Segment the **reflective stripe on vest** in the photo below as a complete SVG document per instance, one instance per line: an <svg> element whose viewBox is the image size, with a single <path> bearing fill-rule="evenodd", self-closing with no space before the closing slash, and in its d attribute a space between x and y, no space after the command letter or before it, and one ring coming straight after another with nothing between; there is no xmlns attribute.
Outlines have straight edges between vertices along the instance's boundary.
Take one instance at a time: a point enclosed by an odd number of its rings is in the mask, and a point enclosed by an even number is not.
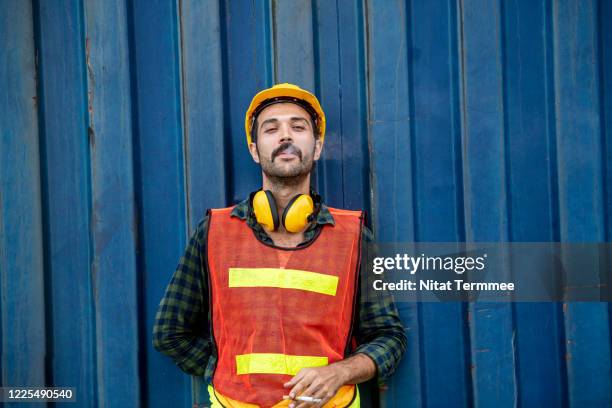
<svg viewBox="0 0 612 408"><path fill-rule="evenodd" d="M295 375L304 367L318 367L328 365L328 357L306 356L299 356L268 353L251 353L253 354L236 355L236 367L238 375L247 374L278 374Z"/></svg>
<svg viewBox="0 0 612 408"><path fill-rule="evenodd" d="M213 379L215 391L234 401L268 408L279 403L287 392L283 385L303 368L327 365L343 359L348 345L353 317L360 252L362 220L361 212L330 209L336 225L324 225L318 236L306 246L281 249L259 242L244 220L230 216L231 208L210 210L207 243L207 255L210 284L212 316L212 330L218 353L218 357Z"/></svg>
<svg viewBox="0 0 612 408"><path fill-rule="evenodd" d="M229 287L270 287L290 289L298 289L335 296L338 282L338 277L319 273L290 269L262 268L229 268Z"/></svg>

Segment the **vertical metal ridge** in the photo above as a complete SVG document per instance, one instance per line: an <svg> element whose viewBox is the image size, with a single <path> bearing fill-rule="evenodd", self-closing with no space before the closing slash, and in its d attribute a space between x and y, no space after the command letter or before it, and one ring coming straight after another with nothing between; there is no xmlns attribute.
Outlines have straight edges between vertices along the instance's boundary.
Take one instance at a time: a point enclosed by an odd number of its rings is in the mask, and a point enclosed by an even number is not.
<svg viewBox="0 0 612 408"><path fill-rule="evenodd" d="M379 228L376 214L378 210L374 196L377 186L377 179L376 174L373 170L375 167L373 163L374 158L373 153L374 147L372 139L372 110L371 97L372 93L371 86L372 82L370 77L371 73L371 69L370 65L372 56L371 53L370 12L370 0L363 0L364 28L364 44L365 50L364 55L365 61L366 117L367 147L368 153L367 157L368 159L369 179L370 183L369 194L369 198L371 207L370 220L370 224L375 237Z"/></svg>
<svg viewBox="0 0 612 408"><path fill-rule="evenodd" d="M363 208L369 215L373 201L370 195L369 181L371 173L370 160L368 115L369 111L368 106L368 97L369 97L367 84L368 76L368 69L366 43L366 34L367 36L365 16L364 1L355 3L358 35L357 36L357 48L359 65L358 72L360 80L359 88L360 100L359 109L362 114L360 118L361 123L360 126L361 132L360 136L361 150L364 165L363 174L362 194L363 200ZM371 221L366 216L366 225Z"/></svg>
<svg viewBox="0 0 612 408"><path fill-rule="evenodd" d="M463 34L463 3L451 0L448 2L449 14L449 60L451 64L450 84L452 92L452 107L451 112L452 118L451 127L453 134L453 144L455 192L455 201L454 206L456 217L456 239L460 242L465 240L465 208L463 167L464 169L462 141L464 132L464 113L462 107L464 87ZM466 382L466 402L469 406L474 404L474 384L471 367L472 367L471 342L469 319L469 309L467 301L460 304L460 314L462 318L461 333L463 344L463 351L462 355L465 363L463 375Z"/></svg>
<svg viewBox="0 0 612 408"><path fill-rule="evenodd" d="M556 22L554 10L555 0L547 0L545 3L544 24L545 50L544 59L546 79L544 83L546 90L546 135L548 146L548 166L550 174L549 186L551 198L550 216L552 231L552 241L558 242L561 240L560 231L559 192L558 187L559 179L558 175L557 132L556 127L557 123L556 118L557 112L556 108L555 45L555 26ZM568 374L566 357L567 353L566 344L567 344L562 304L557 304L554 310L555 326L558 337L558 343L559 351L558 360L562 371L559 376L561 380L561 388L563 393L561 400L563 405L567 406L569 399Z"/></svg>
<svg viewBox="0 0 612 408"><path fill-rule="evenodd" d="M97 309L95 298L95 283L93 275L95 270L94 265L94 244L93 207L92 196L93 192L92 183L93 172L91 154L91 145L87 144L88 148L85 157L85 164L87 172L87 180L86 184L87 194L88 230L89 252L88 256L89 262L89 287L90 305L91 335L93 340L91 346L91 355L93 366L94 383L93 392L94 402L97 407L100 403L99 398L99 392L100 376L97 355L98 350ZM85 62L83 67L84 71L85 86L86 106L90 107L92 87L89 69L89 56L88 35L87 12L87 0L78 0L79 5L82 31L82 38L81 49L84 53L81 60ZM91 144L91 133L93 117L90 109L85 110L86 129L88 129L88 137Z"/></svg>
<svg viewBox="0 0 612 408"><path fill-rule="evenodd" d="M357 59L359 62L358 69L360 102L359 110L362 114L360 118L360 126L361 132L360 136L361 152L364 164L362 189L363 205L363 209L369 214L372 202L370 195L368 194L369 190L368 183L371 171L369 158L368 139L369 130L368 123L368 89L366 85L367 77L367 64L365 48L365 25L364 6L363 1L355 3L356 13L357 41ZM365 223L369 222L366 217Z"/></svg>
<svg viewBox="0 0 612 408"><path fill-rule="evenodd" d="M415 119L414 74L414 55L415 51L412 32L413 29L411 0L404 0L404 11L406 58L406 74L408 98L408 140L410 160L410 173L409 177L412 191L412 198L418 197L419 185L418 185L416 164ZM418 366L420 381L419 385L421 393L421 402L422 406L427 406L428 397L427 392L427 360L420 357ZM416 326L419 355L424 354L423 315L422 304L416 302L415 306L416 312ZM418 218L419 203L414 199L411 207L412 225L412 237L415 242L419 242L419 216Z"/></svg>
<svg viewBox="0 0 612 408"><path fill-rule="evenodd" d="M456 177L461 181L460 197L462 201L457 203L461 211L457 211L460 215L459 219L463 222L462 230L464 235L463 240L468 241L473 239L473 234L467 228L468 223L471 224L471 194L466 195L466 191L469 193L469 177L466 184L467 166L467 145L466 141L467 135L467 115L465 106L466 96L465 51L464 8L464 0L456 0L456 30L457 36L455 44L457 44L457 84L458 108L459 114L457 118L459 125L457 135L459 149L457 153L461 170ZM472 324L473 316L469 302L464 302L463 307L465 318L463 334L465 342L466 365L465 369L470 389L468 394L470 404L474 405L477 401L476 396L478 392L474 375L475 362L472 353L473 346L472 335Z"/></svg>
<svg viewBox="0 0 612 408"><path fill-rule="evenodd" d="M321 62L319 56L320 50L319 37L320 37L318 9L319 0L311 0L312 29L313 36L312 43L313 47L314 87L312 91L316 95L321 95L321 76L320 72L321 68ZM318 161L312 166L311 183L311 188L319 192L319 165L320 161Z"/></svg>
<svg viewBox="0 0 612 408"><path fill-rule="evenodd" d="M279 82L278 75L278 57L277 24L277 16L276 18L277 10L277 0L269 0L270 18L271 34L272 32L271 38L272 42L271 47L272 52L271 53L273 64L273 83L275 84Z"/></svg>
<svg viewBox="0 0 612 408"><path fill-rule="evenodd" d="M183 0L175 0L176 28L178 63L179 61L179 86L177 90L179 93L178 98L180 103L182 130L183 137L182 140L182 164L183 182L185 218L187 220L185 231L185 239L188 240L192 232L192 223L190 222L192 218L191 207L190 174L188 170L190 165L190 157L188 153L190 133L189 124L187 119L186 96L185 66L183 48L184 50L184 34L182 21L183 17Z"/></svg>
<svg viewBox="0 0 612 408"><path fill-rule="evenodd" d="M46 170L47 166L45 129L44 124L45 108L42 83L44 79L40 66L43 62L40 54L41 41L40 18L40 0L32 0L31 4L33 23L33 36L35 57L36 79L37 114L39 153L39 163L41 203L42 238L44 291L46 356L45 357L45 378L46 384L54 384L53 361L54 339L52 322L54 321L52 296L53 292L51 275L50 250L48 237L50 228L49 224L48 175ZM2 316L0 312L0 340L2 337ZM2 376L2 368L0 362L0 384L4 384ZM2 230L2 211L0 207L0 230ZM1 340L0 342L0 356L3 352ZM0 274L0 288L2 285L2 274ZM0 254L0 258L4 258L4 254Z"/></svg>
<svg viewBox="0 0 612 408"><path fill-rule="evenodd" d="M220 1L218 10L219 16L219 39L221 47L220 54L220 61L217 62L221 67L221 95L223 110L223 118L222 127L223 131L222 138L222 155L224 174L222 180L223 184L224 198L224 205L230 204L233 191L231 187L233 180L232 167L230 163L232 159L232 152L231 143L225 135L231 134L231 114L229 100L230 93L229 90L229 76L225 73L229 71L228 56L228 33L226 24L227 14L227 7L225 1Z"/></svg>
<svg viewBox="0 0 612 408"><path fill-rule="evenodd" d="M182 37L179 6L182 0L173 0L171 5L172 17L171 21L173 26L172 35L174 53L174 57L178 65L174 80L179 84L175 88L175 98L177 105L178 112L176 113L177 125L181 128L177 130L183 137L176 141L178 145L177 152L178 172L179 184L182 184L182 194L178 195L181 201L180 205L182 208L182 215L184 222L184 231L185 240L187 240L189 235L189 213L188 190L186 166L187 156L185 153L189 147L185 143L186 137L184 117L183 82L183 62L181 50L182 48Z"/></svg>
<svg viewBox="0 0 612 408"><path fill-rule="evenodd" d="M312 27L313 39L313 60L314 70L314 89L312 90L315 95L320 95L321 81L320 67L321 63L319 56L320 47L319 40L320 35L319 30L318 4L320 0L313 0L311 3Z"/></svg>
<svg viewBox="0 0 612 408"><path fill-rule="evenodd" d="M561 219L561 191L559 184L561 181L559 177L561 157L559 151L560 140L557 130L559 127L559 105L557 89L561 86L559 82L558 67L558 60L557 56L559 44L558 43L558 10L559 4L554 0L550 0L550 24L547 32L549 36L550 52L547 56L550 60L550 71L552 82L550 89L554 102L551 111L552 118L554 118L554 122L550 122L552 128L549 134L554 138L554 144L551 144L551 155L554 151L554 161L551 157L551 163L554 163L555 179L553 184L556 195L555 205L557 221L557 232L560 243L566 238L563 229L563 222Z"/></svg>
<svg viewBox="0 0 612 408"><path fill-rule="evenodd" d="M507 204L510 198L509 181L509 173L510 165L507 146L508 142L507 131L507 94L505 85L506 83L506 50L505 27L504 0L498 0L496 5L498 34L497 43L498 44L499 66L501 83L499 87L501 110L501 135L498 136L501 138L500 146L501 150L500 160L504 163L500 166L502 184L501 193L502 198L500 211L501 235L500 240L505 241L510 240L511 210L511 206ZM510 311L512 315L512 309Z"/></svg>
<svg viewBox="0 0 612 408"><path fill-rule="evenodd" d="M503 164L501 167L503 184L502 195L503 193L503 208L501 217L505 218L505 229L504 233L506 238L509 242L513 242L513 231L512 226L513 222L511 202L512 198L511 179L510 181L512 163L510 157L509 140L510 136L509 131L508 106L508 83L507 66L509 65L507 48L508 46L506 16L506 4L503 0L499 0L498 5L498 21L499 33L498 46L500 54L501 87L500 85L502 112L502 139L501 147L503 150L501 157ZM512 335L510 348L512 353L512 362L514 407L518 406L520 400L521 386L519 379L520 369L520 360L517 356L517 347L516 338L517 326L515 304L512 303L508 306L510 315Z"/></svg>
<svg viewBox="0 0 612 408"><path fill-rule="evenodd" d="M506 15L505 2L502 0L498 0L499 19L498 23L499 31L499 42L500 62L501 79L502 83L500 87L502 110L502 146L503 152L500 159L503 160L503 186L505 218L505 235L510 243L513 241L512 219L512 205L509 205L512 198L512 192L510 182L512 162L509 156L509 141L508 104L508 84L507 69L508 61L507 50Z"/></svg>
<svg viewBox="0 0 612 408"><path fill-rule="evenodd" d="M457 98L457 105L456 132L457 149L455 153L457 158L457 174L456 178L459 182L457 190L461 200L456 204L461 206L457 211L462 241L468 241L472 239L472 232L468 231L467 226L471 219L469 208L471 204L471 195L466 193L469 189L469 177L466 183L467 167L467 147L466 140L467 136L466 111L466 93L464 21L464 0L456 0L455 19L454 18L456 38L453 43L456 47L457 58L455 87ZM468 397L468 404L475 405L477 391L474 379L474 360L472 354L473 343L471 333L473 316L468 302L463 302L462 307L465 317L465 322L463 326L463 335L465 342L466 376L469 388Z"/></svg>
<svg viewBox="0 0 612 408"><path fill-rule="evenodd" d="M338 77L339 81L338 86L338 96L339 102L340 112L342 112L343 101L342 90L342 60L340 48L341 46L339 43L337 49L338 70L339 74ZM342 183L342 205L343 209L346 205L345 188L345 177L344 166L340 166L341 176L340 174L340 179ZM344 156L344 141L343 122L341 117L339 123L339 128L340 150L343 158ZM336 34L338 39L340 32L340 20L338 0L335 0L336 23L337 29Z"/></svg>
<svg viewBox="0 0 612 408"><path fill-rule="evenodd" d="M455 212L457 216L457 241L465 241L465 233L464 191L462 170L463 166L462 141L462 119L463 115L462 102L463 82L462 53L463 31L461 21L459 18L461 11L457 9L457 2L453 0L448 0L449 14L449 53L449 59L451 66L451 72L450 81L452 92L452 107L451 111L452 119L453 145L453 151L455 159L455 164L454 169L455 173L456 195Z"/></svg>
<svg viewBox="0 0 612 408"><path fill-rule="evenodd" d="M473 240L472 230L467 228L467 225L471 225L471 194L469 194L470 184L470 178L466 177L468 173L467 166L467 144L466 139L469 137L467 129L466 96L465 52L464 11L464 0L458 0L458 7L457 11L459 52L460 62L458 66L458 71L460 76L459 87L459 101L461 113L460 118L461 128L460 135L461 145L460 153L461 171L463 206L462 217L464 225L463 228L466 242ZM466 189L468 193L466 196Z"/></svg>
<svg viewBox="0 0 612 408"><path fill-rule="evenodd" d="M546 79L545 83L547 95L546 102L547 117L545 118L547 131L547 138L549 149L549 169L551 176L550 184L552 201L550 218L553 229L553 241L560 241L559 198L558 184L559 182L558 174L557 135L557 123L556 119L557 113L556 106L555 43L555 30L554 26L555 22L553 10L555 0L549 0L545 2L546 8L544 27L544 32L546 44L545 51L545 59Z"/></svg>
<svg viewBox="0 0 612 408"><path fill-rule="evenodd" d="M265 37L267 42L265 49L266 55L265 61L267 62L265 74L265 83L267 86L271 86L277 82L276 67L276 25L274 22L275 17L274 10L274 6L271 4L276 0L266 0L265 5L266 12L264 14ZM314 33L314 26L313 31Z"/></svg>
<svg viewBox="0 0 612 408"><path fill-rule="evenodd" d="M408 142L410 150L410 168L411 172L410 177L413 196L418 196L419 187L418 186L418 181L416 177L416 145L415 140L416 136L415 121L414 70L414 55L415 51L412 32L413 25L411 20L412 18L412 9L410 3L411 0L404 0L404 7L406 22L406 55L407 59L406 64L407 68L408 94L408 130L409 128ZM419 207L419 203L415 201L412 206L413 228L412 235L417 238L419 231L419 220L417 215Z"/></svg>
<svg viewBox="0 0 612 408"><path fill-rule="evenodd" d="M229 60L228 56L229 50L229 28L227 23L229 12L228 0L224 0L219 3L220 40L222 45L221 60L222 72L229 72ZM231 162L233 159L231 138L224 138L223 149L224 164L226 177L225 182L225 204L228 205L232 203L234 194L234 178L233 169ZM223 109L225 113L223 119L223 123L224 133L228 135L232 135L230 100L230 88L228 75L224 75L222 82L223 91L222 96Z"/></svg>
<svg viewBox="0 0 612 408"><path fill-rule="evenodd" d="M428 400L429 398L428 393L427 358L419 358L420 387L421 397L421 407L428 407ZM425 336L423 332L424 325L423 312L423 304L419 302L415 304L417 320L416 328L418 332L418 343L419 355L423 355L425 350L424 342L425 340ZM407 4L410 0L406 0Z"/></svg>
<svg viewBox="0 0 612 408"><path fill-rule="evenodd" d="M131 130L132 155L131 160L134 185L134 221L135 251L137 295L137 306L139 315L144 315L146 311L146 290L145 267L144 248L143 241L144 233L142 221L143 207L142 189L137 187L142 185L143 180L141 169L142 164L140 158L140 135L139 114L138 83L136 50L134 26L134 0L126 0L126 18L128 22L128 35L130 91L131 109L132 113ZM141 406L149 406L149 388L148 373L149 369L146 354L148 346L145 333L149 330L144 319L138 319L138 327L137 340L138 348L137 352L138 358L139 385Z"/></svg>

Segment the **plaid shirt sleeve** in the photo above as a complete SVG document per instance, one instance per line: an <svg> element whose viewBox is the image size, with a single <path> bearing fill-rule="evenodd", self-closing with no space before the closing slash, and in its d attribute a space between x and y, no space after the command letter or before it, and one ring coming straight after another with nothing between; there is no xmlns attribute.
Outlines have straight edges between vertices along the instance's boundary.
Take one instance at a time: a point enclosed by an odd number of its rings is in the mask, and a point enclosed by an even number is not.
<svg viewBox="0 0 612 408"><path fill-rule="evenodd" d="M370 357L376 363L379 381L390 377L397 367L407 347L407 338L397 309L391 296L382 291L375 294L377 298L373 298L370 290L367 297L360 293L359 312L359 317L356 322L355 335L358 345L352 354L363 353ZM374 239L371 231L364 227L362 238L364 245ZM361 276L366 273L362 262Z"/></svg>
<svg viewBox="0 0 612 408"><path fill-rule="evenodd" d="M212 348L210 337L208 306L208 298L203 295L208 292L208 281L204 278L202 266L202 258L206 224L206 217L198 226L194 232L183 254L160 303L155 319L153 331L153 344L154 348L172 358L179 368L189 374L200 376L205 374Z"/></svg>

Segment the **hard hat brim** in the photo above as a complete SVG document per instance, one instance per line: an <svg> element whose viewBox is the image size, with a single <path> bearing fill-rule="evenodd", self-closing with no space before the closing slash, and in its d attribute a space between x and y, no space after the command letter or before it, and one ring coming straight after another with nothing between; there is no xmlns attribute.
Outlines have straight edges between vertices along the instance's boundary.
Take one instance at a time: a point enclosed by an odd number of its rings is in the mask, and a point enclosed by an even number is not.
<svg viewBox="0 0 612 408"><path fill-rule="evenodd" d="M248 146L252 143L251 129L254 114L259 112L258 108L265 101L277 98L294 98L303 101L308 104L317 115L317 125L319 133L319 139L324 143L326 121L324 112L317 98L311 93L292 84L285 83L279 84L264 90L256 94L251 103L245 115L245 129Z"/></svg>

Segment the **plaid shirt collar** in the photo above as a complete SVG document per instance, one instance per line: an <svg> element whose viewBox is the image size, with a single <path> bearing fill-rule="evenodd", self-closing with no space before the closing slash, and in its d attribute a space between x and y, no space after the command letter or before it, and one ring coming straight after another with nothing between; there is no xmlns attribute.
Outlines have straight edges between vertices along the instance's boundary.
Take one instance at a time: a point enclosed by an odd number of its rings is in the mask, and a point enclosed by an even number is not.
<svg viewBox="0 0 612 408"><path fill-rule="evenodd" d="M235 206L232 210L230 215L246 221L248 226L254 231L258 239L263 242L272 244L273 242L262 226L257 222L254 213L250 209L250 199L247 198ZM333 217L327 206L322 203L315 219L304 232L304 241L297 246L301 246L306 244L313 239L319 229L326 224L335 225Z"/></svg>

